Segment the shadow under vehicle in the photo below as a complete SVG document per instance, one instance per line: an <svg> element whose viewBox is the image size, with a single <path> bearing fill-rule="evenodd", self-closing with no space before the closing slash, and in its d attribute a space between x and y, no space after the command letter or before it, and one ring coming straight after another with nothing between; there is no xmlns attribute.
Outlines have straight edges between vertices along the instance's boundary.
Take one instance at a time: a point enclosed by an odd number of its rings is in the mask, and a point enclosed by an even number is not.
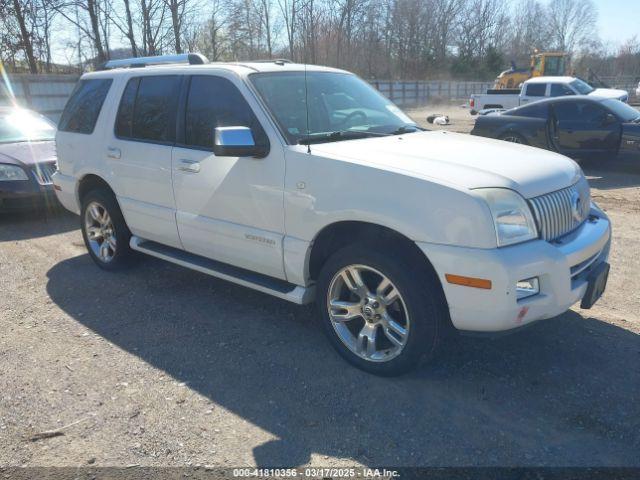
<svg viewBox="0 0 640 480"><path fill-rule="evenodd" d="M497 466L501 465L576 466L640 466L640 402L640 371L637 366L640 337L632 332L600 320L571 311L553 319L543 321L513 335L488 339L461 337L450 343L431 365L399 378L382 378L346 367L323 340L322 330L313 323L311 308L302 307L152 258L145 259L148 268L135 268L124 275L96 270L88 254L58 262L48 271L47 293L54 302L71 317L123 351L164 372L212 402L277 437L271 440L248 445L258 466L304 465L318 454L347 459L368 465L407 466Z"/></svg>

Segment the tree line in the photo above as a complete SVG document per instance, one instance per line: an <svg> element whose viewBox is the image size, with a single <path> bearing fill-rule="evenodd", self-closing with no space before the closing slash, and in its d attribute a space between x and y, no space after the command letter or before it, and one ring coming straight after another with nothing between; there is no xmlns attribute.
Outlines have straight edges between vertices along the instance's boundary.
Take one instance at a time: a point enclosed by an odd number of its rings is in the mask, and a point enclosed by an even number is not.
<svg viewBox="0 0 640 480"><path fill-rule="evenodd" d="M576 63L583 68L597 68L602 75L640 75L640 43L635 37L613 53L601 43L596 34L597 11L591 0L176 0L0 0L0 58L8 70L36 73L92 68L111 58L200 51L212 61L239 61L251 59L287 58L293 61L334 66L354 71L367 78L410 79L445 78L490 79L513 61L521 67L527 66L533 49L571 52Z"/></svg>

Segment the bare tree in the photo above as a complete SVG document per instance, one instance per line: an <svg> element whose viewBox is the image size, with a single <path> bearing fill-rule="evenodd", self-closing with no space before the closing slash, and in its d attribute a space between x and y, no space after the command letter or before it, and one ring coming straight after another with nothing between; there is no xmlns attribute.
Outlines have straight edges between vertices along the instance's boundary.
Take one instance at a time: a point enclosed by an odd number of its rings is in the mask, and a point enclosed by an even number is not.
<svg viewBox="0 0 640 480"><path fill-rule="evenodd" d="M510 59L519 64L526 64L529 60L530 55L534 49L546 50L549 46L549 38L547 13L543 4L538 0L522 0L516 5L511 18L511 37L507 51Z"/></svg>
<svg viewBox="0 0 640 480"><path fill-rule="evenodd" d="M592 0L551 0L548 6L547 20L549 24L549 34L553 47L561 51L574 52L576 48L594 36L596 30L597 16L597 12Z"/></svg>
<svg viewBox="0 0 640 480"><path fill-rule="evenodd" d="M264 35L264 42L266 47L268 58L273 58L275 27L274 23L273 4L272 0L254 0L255 3L254 8L261 24Z"/></svg>
<svg viewBox="0 0 640 480"><path fill-rule="evenodd" d="M226 3L222 0L212 0L211 4L212 8L208 19L200 28L196 44L201 51L212 61L219 61L223 59L227 51L225 29L227 25L228 18L225 14L227 10Z"/></svg>
<svg viewBox="0 0 640 480"><path fill-rule="evenodd" d="M108 46L106 46L104 35L106 33L103 27L106 20L105 12L108 12L108 7L102 4L105 0L64 0L54 4L54 9L71 24L77 27L90 41L95 53L95 61L100 64L108 59Z"/></svg>
<svg viewBox="0 0 640 480"><path fill-rule="evenodd" d="M145 55L158 55L161 51L161 45L163 37L166 15L166 6L164 0L139 0L138 6L140 18L139 22L141 31L143 51Z"/></svg>
<svg viewBox="0 0 640 480"><path fill-rule="evenodd" d="M30 10L34 8L34 4L30 1L18 0L12 0L12 11L7 11L8 15L14 14L18 30L18 42L17 46L24 51L25 56L29 69L30 73L38 73L38 66L34 52L33 31L35 27L33 21L29 22Z"/></svg>
<svg viewBox="0 0 640 480"><path fill-rule="evenodd" d="M108 17L112 25L116 27L126 39L129 43L132 56L135 57L139 56L139 48L136 41L136 37L134 29L134 22L132 12L131 0L122 0L122 5L124 8L124 12L121 12L117 9L113 9L110 13Z"/></svg>
<svg viewBox="0 0 640 480"><path fill-rule="evenodd" d="M287 36L287 42L289 57L292 61L295 60L295 43L297 30L298 18L301 7L301 0L278 0L280 11L284 24Z"/></svg>

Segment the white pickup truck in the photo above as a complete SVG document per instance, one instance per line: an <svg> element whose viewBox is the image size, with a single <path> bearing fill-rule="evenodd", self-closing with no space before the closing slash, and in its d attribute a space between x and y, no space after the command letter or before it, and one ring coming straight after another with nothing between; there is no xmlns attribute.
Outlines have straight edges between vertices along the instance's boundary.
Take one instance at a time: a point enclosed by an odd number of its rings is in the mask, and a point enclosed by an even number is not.
<svg viewBox="0 0 640 480"><path fill-rule="evenodd" d="M122 269L140 252L299 304L315 301L321 326L337 351L352 364L375 374L392 375L404 372L429 355L451 327L462 331L491 332L509 330L561 314L576 302L589 309L604 291L609 267L610 221L590 199L589 186L579 166L568 158L544 150L462 134L423 131L397 107L358 77L341 70L276 61L247 63L209 63L197 55L115 61L108 69L83 75L65 107L56 137L59 169L53 177L56 194L66 208L80 215L80 225L90 258L103 270ZM118 280L96 271L95 282L104 284L101 301L110 301L108 284ZM160 295L181 295L169 289Z"/></svg>
<svg viewBox="0 0 640 480"><path fill-rule="evenodd" d="M501 109L508 109L552 97L575 95L591 95L606 98L614 98L624 102L628 101L628 92L624 90L603 88L594 88L579 78L557 76L559 77L535 77L525 81L520 90L502 89L489 90L484 94L472 94L470 100L470 111L473 116L482 110Z"/></svg>

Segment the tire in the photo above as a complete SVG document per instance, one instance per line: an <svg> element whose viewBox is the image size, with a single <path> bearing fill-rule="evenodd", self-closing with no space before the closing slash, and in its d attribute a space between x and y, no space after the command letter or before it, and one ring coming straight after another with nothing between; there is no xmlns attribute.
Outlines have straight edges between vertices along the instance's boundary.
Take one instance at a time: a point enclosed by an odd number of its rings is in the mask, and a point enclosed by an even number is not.
<svg viewBox="0 0 640 480"><path fill-rule="evenodd" d="M505 141L507 142L520 144L524 145L528 145L528 143L524 137L520 134L516 132L510 132L512 131L504 133L499 137L499 140Z"/></svg>
<svg viewBox="0 0 640 480"><path fill-rule="evenodd" d="M383 246L375 247L365 243L358 243L343 248L330 257L323 266L318 277L316 306L323 330L338 353L350 363L367 372L382 376L394 376L403 374L414 368L419 362L433 355L444 334L447 317L447 308L437 277L407 257L381 253L390 249ZM355 286L358 282L352 270L358 271L367 292ZM388 281L380 294L375 293L384 278ZM390 303L383 300L393 298L394 289L398 294L397 299Z"/></svg>
<svg viewBox="0 0 640 480"><path fill-rule="evenodd" d="M128 266L132 263L135 256L129 245L131 234L127 226L121 211L113 194L106 189L96 189L87 193L81 200L81 229L84 241L90 256L99 267L105 270L112 271L122 269Z"/></svg>

